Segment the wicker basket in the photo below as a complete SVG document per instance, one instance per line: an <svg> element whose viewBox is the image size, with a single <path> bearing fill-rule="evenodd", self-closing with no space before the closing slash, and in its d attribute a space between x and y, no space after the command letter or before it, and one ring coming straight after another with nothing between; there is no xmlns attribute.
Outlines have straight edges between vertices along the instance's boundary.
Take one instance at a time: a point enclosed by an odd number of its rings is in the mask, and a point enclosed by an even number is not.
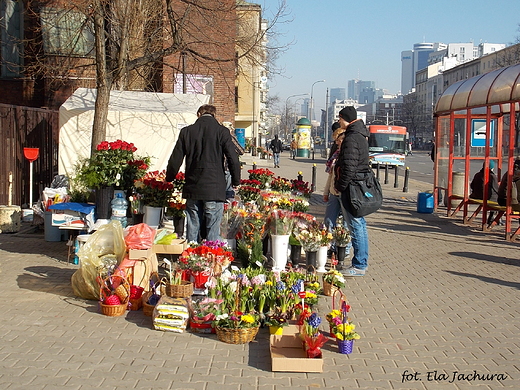
<svg viewBox="0 0 520 390"><path fill-rule="evenodd" d="M328 296L332 296L337 289L338 291L338 287L335 286L330 283L329 283L324 280L323 281L323 295Z"/></svg>
<svg viewBox="0 0 520 390"><path fill-rule="evenodd" d="M152 316L155 305L151 305L147 303L147 302L149 298L152 294L152 292L147 292L142 295L142 300L143 314L146 316Z"/></svg>
<svg viewBox="0 0 520 390"><path fill-rule="evenodd" d="M114 274L103 279L100 283L100 306L102 314L109 316L119 316L124 315L128 307L128 301L130 293L130 286L127 280L123 276ZM114 293L119 297L121 304L117 305L107 305L102 302Z"/></svg>
<svg viewBox="0 0 520 390"><path fill-rule="evenodd" d="M259 330L259 325L258 327L246 328L228 328L216 327L216 331L217 337L220 341L230 344L241 344L248 343L254 340Z"/></svg>
<svg viewBox="0 0 520 390"><path fill-rule="evenodd" d="M126 311L128 305L127 303L119 305L106 305L100 302L101 310L102 314L113 317L118 316L124 315Z"/></svg>
<svg viewBox="0 0 520 390"><path fill-rule="evenodd" d="M130 297L129 304L129 309L133 311L137 311L137 310L141 309L142 305L142 299L140 298L135 299L131 298Z"/></svg>
<svg viewBox="0 0 520 390"><path fill-rule="evenodd" d="M187 298L193 296L193 283L186 281L181 281L181 284L172 284L166 283L165 288L165 292L167 296L175 298Z"/></svg>

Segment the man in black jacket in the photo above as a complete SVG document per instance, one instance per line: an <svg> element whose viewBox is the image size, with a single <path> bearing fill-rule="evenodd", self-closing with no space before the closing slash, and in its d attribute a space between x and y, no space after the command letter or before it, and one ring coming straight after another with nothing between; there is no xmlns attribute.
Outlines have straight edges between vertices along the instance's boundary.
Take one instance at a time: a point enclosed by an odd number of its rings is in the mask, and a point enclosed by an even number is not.
<svg viewBox="0 0 520 390"><path fill-rule="evenodd" d="M233 186L238 186L240 182L240 163L228 129L220 124L215 118L216 108L212 105L202 105L197 112L198 119L194 124L181 129L177 142L168 162L166 180L171 182L178 172L185 158L185 182L182 195L186 200L187 228L186 237L188 241L200 241L201 224L205 222L208 241L220 240L220 225L223 213L223 205L226 200L225 157L231 177Z"/></svg>
<svg viewBox="0 0 520 390"><path fill-rule="evenodd" d="M281 139L280 141L277 134L276 134L270 144L270 149L271 149L273 153L274 165L275 168L280 167L279 165L280 159L280 154L282 151L282 144Z"/></svg>
<svg viewBox="0 0 520 390"><path fill-rule="evenodd" d="M362 175L370 170L369 159L368 138L369 134L368 130L361 119L357 119L357 113L354 107L348 106L339 111L339 123L342 129L345 129L345 137L341 145L341 147L336 165L336 180L335 187L341 194L342 211L350 230L352 246L354 253L352 260L352 266L343 272L345 276L363 276L368 268L368 236L365 219L362 217L357 218L352 215L349 210L350 203L347 189L350 182L360 174Z"/></svg>

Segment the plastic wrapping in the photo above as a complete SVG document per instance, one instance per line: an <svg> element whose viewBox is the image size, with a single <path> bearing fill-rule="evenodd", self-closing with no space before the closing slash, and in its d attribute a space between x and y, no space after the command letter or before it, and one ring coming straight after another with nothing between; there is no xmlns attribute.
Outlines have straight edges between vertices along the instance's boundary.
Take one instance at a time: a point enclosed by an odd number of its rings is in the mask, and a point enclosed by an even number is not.
<svg viewBox="0 0 520 390"><path fill-rule="evenodd" d="M103 225L95 232L90 236L83 246L79 249L77 254L80 260L80 267L72 276L71 281L73 290L75 295L82 298L96 300L100 299L98 277L114 272L114 267L121 263L125 255L126 249L121 223L112 220L110 223Z"/></svg>
<svg viewBox="0 0 520 390"><path fill-rule="evenodd" d="M142 223L132 226L127 229L127 234L124 239L128 249L134 249L139 250L148 249L152 247L155 234L155 230L148 225L143 223Z"/></svg>

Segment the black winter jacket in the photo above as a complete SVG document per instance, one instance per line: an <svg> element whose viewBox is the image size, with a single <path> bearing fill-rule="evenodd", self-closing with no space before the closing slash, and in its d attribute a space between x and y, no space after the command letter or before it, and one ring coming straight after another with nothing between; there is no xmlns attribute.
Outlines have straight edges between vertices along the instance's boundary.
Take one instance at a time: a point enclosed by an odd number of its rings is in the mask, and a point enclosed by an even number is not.
<svg viewBox="0 0 520 390"><path fill-rule="evenodd" d="M194 124L181 129L177 142L168 162L166 180L171 182L178 172L185 157L185 183L183 189L183 198L208 201L226 201L226 187L224 157L226 157L229 170L231 174L233 186L238 186L240 182L240 165L235 147L232 141L230 131L225 127L219 124L217 120L210 115L201 115Z"/></svg>
<svg viewBox="0 0 520 390"><path fill-rule="evenodd" d="M351 181L359 173L370 171L369 160L368 140L369 132L361 118L350 123L346 129L345 137L342 143L336 166L336 179L335 188L340 192L344 192Z"/></svg>

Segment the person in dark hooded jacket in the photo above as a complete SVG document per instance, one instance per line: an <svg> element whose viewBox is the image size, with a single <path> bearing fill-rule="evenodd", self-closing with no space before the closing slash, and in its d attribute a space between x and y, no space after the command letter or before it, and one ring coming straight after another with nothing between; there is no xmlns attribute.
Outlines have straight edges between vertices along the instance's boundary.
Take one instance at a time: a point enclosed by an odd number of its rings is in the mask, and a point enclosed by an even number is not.
<svg viewBox="0 0 520 390"><path fill-rule="evenodd" d="M363 276L368 268L368 234L364 217L355 218L349 211L349 202L347 189L350 182L359 175L367 172L371 169L369 163L369 157L368 140L369 132L362 120L357 118L357 113L354 107L348 106L339 111L339 123L342 129L345 129L345 137L342 143L336 164L336 178L335 187L341 194L342 206L342 210L350 230L352 246L354 254L352 260L352 266L347 269L343 272L345 276Z"/></svg>

